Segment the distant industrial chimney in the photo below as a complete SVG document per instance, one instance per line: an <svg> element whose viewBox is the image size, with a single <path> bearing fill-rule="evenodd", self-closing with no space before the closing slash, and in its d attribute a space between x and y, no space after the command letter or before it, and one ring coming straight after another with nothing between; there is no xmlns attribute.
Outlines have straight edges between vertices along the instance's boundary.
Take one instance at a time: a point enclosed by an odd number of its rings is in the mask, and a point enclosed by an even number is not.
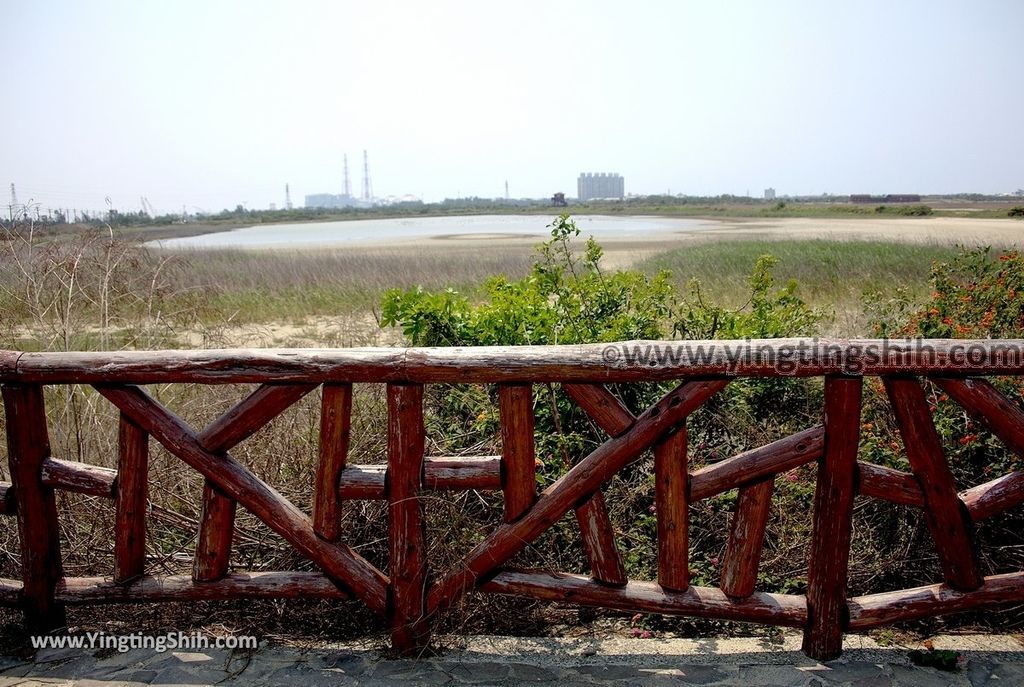
<svg viewBox="0 0 1024 687"><path fill-rule="evenodd" d="M347 154L344 154L343 158L344 168L344 184L343 195L347 198L351 197L351 189L350 184L349 169L347 159Z"/></svg>
<svg viewBox="0 0 1024 687"><path fill-rule="evenodd" d="M372 187L370 177L367 152L364 148L363 152L364 156L363 183L362 192L362 199L367 202L371 201L372 195Z"/></svg>
<svg viewBox="0 0 1024 687"><path fill-rule="evenodd" d="M288 183L286 183L285 190L285 210L292 210L293 206L292 201L290 195L290 188Z"/></svg>

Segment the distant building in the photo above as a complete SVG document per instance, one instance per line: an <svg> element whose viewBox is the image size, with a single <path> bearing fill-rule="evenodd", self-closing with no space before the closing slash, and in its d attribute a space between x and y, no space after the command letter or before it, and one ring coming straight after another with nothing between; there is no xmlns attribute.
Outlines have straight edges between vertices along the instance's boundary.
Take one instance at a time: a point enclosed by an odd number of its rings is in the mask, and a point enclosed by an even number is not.
<svg viewBox="0 0 1024 687"><path fill-rule="evenodd" d="M567 203L563 192L559 192L552 195L551 202L553 207L566 207Z"/></svg>
<svg viewBox="0 0 1024 687"><path fill-rule="evenodd" d="M882 196L873 196L869 194L853 194L849 196L851 203L875 204L880 203L917 203L921 201L921 196L917 194L889 194Z"/></svg>
<svg viewBox="0 0 1024 687"><path fill-rule="evenodd" d="M764 190L764 200L771 201L776 199L776 192L774 188L769 187Z"/></svg>
<svg viewBox="0 0 1024 687"><path fill-rule="evenodd" d="M310 208L327 208L331 209L351 207L357 205L357 199L345 194L339 194L322 193L318 194L305 195L305 207Z"/></svg>
<svg viewBox="0 0 1024 687"><path fill-rule="evenodd" d="M577 196L580 201L595 199L624 199L624 179L620 174L598 173L581 173L578 178L578 191Z"/></svg>

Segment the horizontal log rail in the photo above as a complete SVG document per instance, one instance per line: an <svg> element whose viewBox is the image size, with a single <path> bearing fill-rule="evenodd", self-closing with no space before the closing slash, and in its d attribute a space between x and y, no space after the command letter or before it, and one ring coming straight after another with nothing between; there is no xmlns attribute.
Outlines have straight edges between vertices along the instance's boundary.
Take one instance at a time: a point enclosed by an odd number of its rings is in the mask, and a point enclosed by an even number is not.
<svg viewBox="0 0 1024 687"><path fill-rule="evenodd" d="M87 383L91 384L234 383L414 382L418 383L581 382L630 382L661 381L700 376L776 377L845 375L932 374L957 377L975 375L1024 374L1024 340L879 340L771 339L734 341L632 341L607 344L540 346L405 348L190 350L98 352L0 352L0 377L2 381L45 384Z"/></svg>
<svg viewBox="0 0 1024 687"><path fill-rule="evenodd" d="M984 576L972 526L1024 503L1024 471L1001 475L981 485L955 485L921 383L929 379L1010 450L1024 457L1024 409L982 377L1024 374L1024 341L843 341L788 339L738 342L632 342L571 346L312 350L256 350L60 353L0 352L0 386L3 390L11 483L0 483L0 512L17 524L22 566L20 579L0 579L0 605L22 608L33 632L62 626L66 605L263 598L353 600L386 617L396 650L409 655L427 647L434 618L472 591L620 610L693 616L803 628L805 653L822 660L838 656L843 632L862 631L900 621L1024 602L1024 571ZM692 467L700 452L686 441L690 416L738 377L824 377L826 401L820 424L719 461ZM847 577L852 506L855 496L922 510L945 577L935 585L848 598ZM193 574L156 575L147 562L146 519L159 509L149 503L148 454L155 443L196 471L204 483ZM236 460L230 451L310 393L319 393L320 423L311 513L305 513ZM757 589L760 560L780 474L812 466L817 470L807 594L776 594ZM427 456L424 418L424 384L493 384L499 412L499 455ZM90 384L119 411L116 470L51 456L43 391L46 385ZM657 527L657 581L628 580L603 488L624 468L652 454ZM464 558L445 569L430 566L425 506L429 492L487 491L502 504L497 526ZM105 576L73 577L61 569L57 490L109 500L115 528L112 569ZM537 492L534 406L559 388L607 438L586 456L566 457L568 471L541 493ZM692 504L738 489L718 589L690 584L689 525ZM862 376L881 376L909 459L910 472L857 459ZM205 427L193 429L137 385L162 383L259 384L258 388ZM250 511L314 566L315 570L246 571L232 567L235 507ZM387 384L387 463L359 464L349 458L354 383ZM591 574L509 569L506 564L570 513ZM380 570L355 552L341 517L347 501L386 501L388 563ZM647 409L628 409L605 383L672 382L679 385Z"/></svg>

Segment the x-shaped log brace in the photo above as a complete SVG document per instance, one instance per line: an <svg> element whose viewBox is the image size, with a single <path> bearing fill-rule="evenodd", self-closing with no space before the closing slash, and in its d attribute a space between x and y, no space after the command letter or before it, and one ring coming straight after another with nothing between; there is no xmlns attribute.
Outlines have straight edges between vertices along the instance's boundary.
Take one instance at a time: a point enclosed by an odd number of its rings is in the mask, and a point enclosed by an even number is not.
<svg viewBox="0 0 1024 687"><path fill-rule="evenodd" d="M272 487L261 480L225 451L217 453L205 448L191 427L139 387L96 385L97 390L134 422L157 440L170 452L198 471L220 492L241 504L304 555L319 566L336 582L363 600L371 610L382 614L386 611L388 578L371 564L346 545L327 542L317 536L308 517ZM207 431L204 435L223 438L209 444L218 448L240 441L251 434L280 411L274 412L261 423L254 420L267 411L248 410L236 408L210 427L223 426L219 432ZM277 394L271 394L271 398L283 401ZM228 416L247 419L231 420Z"/></svg>
<svg viewBox="0 0 1024 687"><path fill-rule="evenodd" d="M672 430L691 413L728 384L728 379L684 382L638 417L629 430L608 440L579 462L541 494L532 508L516 521L501 525L472 551L458 568L432 586L428 598L428 608L431 613L445 609L550 528L572 508L598 491L601 485L628 464L636 460L663 436Z"/></svg>

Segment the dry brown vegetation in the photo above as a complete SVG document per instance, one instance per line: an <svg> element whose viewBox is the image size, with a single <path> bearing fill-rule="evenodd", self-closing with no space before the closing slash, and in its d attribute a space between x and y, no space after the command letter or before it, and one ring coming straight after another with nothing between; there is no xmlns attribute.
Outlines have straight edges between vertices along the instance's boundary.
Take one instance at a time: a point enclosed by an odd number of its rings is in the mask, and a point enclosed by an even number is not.
<svg viewBox="0 0 1024 687"><path fill-rule="evenodd" d="M462 247L430 252L405 249L307 252L154 252L101 231L49 241L22 231L8 237L0 252L0 348L64 350L236 345L242 324L263 327L268 319L308 323L312 315L329 318L325 329L298 329L275 343L302 341L341 346L379 340L373 314L381 293L389 287L457 287L472 293L489 275L526 275L532 256L527 248L496 254L485 247ZM235 603L74 611L73 622L80 628L144 625L151 632L223 625L232 631L327 638L361 635L381 629L377 620L354 603L243 602ZM880 272L889 280L918 283L945 247L896 247L892 244L830 246L820 241L809 247L785 246L781 277L791 268L821 301L850 303L855 290L843 265L857 254L857 284L872 285ZM148 565L154 573L188 572L198 525L202 482L198 475L154 444L151 461L151 511L148 523ZM232 453L304 510L309 510L317 444L318 394L310 395ZM917 551L926 535L920 516L897 506L858 505L852 584L855 592L879 590L895 579L935 580L935 558L905 562L896 551L878 549L874 529L900 526L899 545ZM46 392L54 456L112 468L116 462L116 416L111 406L87 387L60 387ZM798 591L805 577L810 518L793 504L810 504L812 475L778 481L784 507L773 508L763 566L764 583L772 588ZM430 559L434 570L444 570L481 538L500 514L498 495L467 492L428 497ZM112 567L112 504L96 498L62 494L59 503L65 561L69 575L108 574ZM637 523L652 500L650 458L645 458L607 487L613 522L623 523L619 544L631 573L642 575L653 570L652 540ZM565 613L537 603L491 598L464 605L446 617L444 629L489 633L544 633L560 620L591 619L592 613ZM709 298L733 298L728 275L745 275L751 267L742 257L764 249L760 245L739 251L704 246L650 260L646 268L674 267L680 282L693 275L709 284ZM694 419L719 440L694 448L696 466L781 437L782 428L762 426L757 417L735 418L711 408ZM257 520L240 510L231 564L244 569L302 569L309 565ZM381 386L356 387L352 463L384 463L385 402ZM171 385L151 390L195 427L201 427L243 397L248 388ZM440 410L451 393L487 394L482 388L431 388L428 393L428 455L451 451L453 444L474 455L497 452L496 436L455 436ZM383 504L363 502L345 504L344 538L373 563L385 568L386 548ZM566 520L521 554L520 563L569 571L586 570L573 523ZM702 552L722 551L734 493L699 503L693 511L692 547ZM667 631L713 633L754 631L734 624L705 621L643 619L646 626ZM12 522L2 530L0 576L17 577L19 555ZM717 584L718 557L711 553L692 562L696 583ZM818 404L798 408L791 421L808 426L817 422ZM990 538L999 538L999 519L987 525ZM0 449L0 466L6 465L5 449Z"/></svg>

